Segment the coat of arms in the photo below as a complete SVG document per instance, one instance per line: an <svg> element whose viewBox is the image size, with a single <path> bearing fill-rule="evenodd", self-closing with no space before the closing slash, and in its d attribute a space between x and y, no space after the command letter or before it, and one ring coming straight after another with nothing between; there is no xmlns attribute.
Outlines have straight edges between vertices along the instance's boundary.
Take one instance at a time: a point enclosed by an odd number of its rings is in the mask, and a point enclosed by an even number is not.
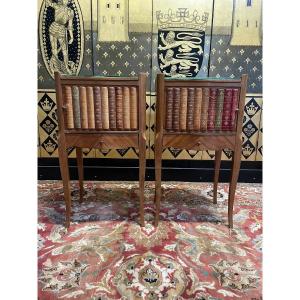
<svg viewBox="0 0 300 300"><path fill-rule="evenodd" d="M158 25L158 61L161 72L168 76L177 77L195 77L200 70L202 64L204 51L205 30L208 19L208 12L200 15L196 9L192 14L187 8L178 8L175 14L171 9L166 13L159 11L156 12L156 16Z"/></svg>
<svg viewBox="0 0 300 300"><path fill-rule="evenodd" d="M39 25L40 31L40 47L42 52L42 56L47 69L52 78L54 77L54 72L57 71L63 74L74 75L78 75L82 61L84 42L83 35L83 24L81 12L77 0L44 0L40 13L40 21Z"/></svg>

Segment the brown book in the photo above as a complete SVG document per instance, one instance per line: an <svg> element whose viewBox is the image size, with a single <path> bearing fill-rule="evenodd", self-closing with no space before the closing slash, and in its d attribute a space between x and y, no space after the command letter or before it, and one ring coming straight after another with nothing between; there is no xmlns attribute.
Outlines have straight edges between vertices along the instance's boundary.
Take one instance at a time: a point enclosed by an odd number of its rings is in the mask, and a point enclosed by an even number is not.
<svg viewBox="0 0 300 300"><path fill-rule="evenodd" d="M82 86L81 85L79 89L80 105L80 110L81 128L84 129L88 129L88 122L87 105L87 99L86 88Z"/></svg>
<svg viewBox="0 0 300 300"><path fill-rule="evenodd" d="M227 131L230 130L230 121L232 105L232 89L225 89L224 94L223 110L222 115L222 129L223 131Z"/></svg>
<svg viewBox="0 0 300 300"><path fill-rule="evenodd" d="M111 130L115 130L117 129L116 122L116 99L115 88L113 87L108 87L108 92L109 110L109 127Z"/></svg>
<svg viewBox="0 0 300 300"><path fill-rule="evenodd" d="M130 87L130 126L131 130L137 130L138 128L138 118L137 114L138 110L137 108L138 104L137 91L136 87Z"/></svg>
<svg viewBox="0 0 300 300"><path fill-rule="evenodd" d="M180 127L180 131L186 131L187 117L187 88L181 88L180 101L180 112L179 119Z"/></svg>
<svg viewBox="0 0 300 300"><path fill-rule="evenodd" d="M195 102L194 98L195 94L195 89L193 88L188 88L187 105L187 130L189 131L193 131L194 127L193 128L194 122L193 118L194 116L194 106Z"/></svg>
<svg viewBox="0 0 300 300"><path fill-rule="evenodd" d="M208 111L209 99L209 88L203 88L202 101L201 113L200 122L200 130L203 131L207 131L207 120L208 114L207 116Z"/></svg>
<svg viewBox="0 0 300 300"><path fill-rule="evenodd" d="M195 100L194 117L194 130L200 131L200 119L201 115L202 97L202 88L196 88L195 93Z"/></svg>
<svg viewBox="0 0 300 300"><path fill-rule="evenodd" d="M123 96L122 87L116 87L116 119L117 129L123 130Z"/></svg>
<svg viewBox="0 0 300 300"><path fill-rule="evenodd" d="M103 128L102 123L102 107L101 91L99 86L95 86L94 89L94 105L95 123L95 128L99 130L100 130Z"/></svg>
<svg viewBox="0 0 300 300"><path fill-rule="evenodd" d="M208 113L207 127L208 131L212 131L215 130L215 119L216 109L216 105L217 89L215 88L210 88L209 100Z"/></svg>
<svg viewBox="0 0 300 300"><path fill-rule="evenodd" d="M69 129L73 129L74 127L73 109L72 100L72 90L70 86L65 86L65 105L66 109L65 116L66 127Z"/></svg>
<svg viewBox="0 0 300 300"><path fill-rule="evenodd" d="M109 111L108 88L106 87L101 87L101 108L102 124L102 128L105 129L109 129Z"/></svg>
<svg viewBox="0 0 300 300"><path fill-rule="evenodd" d="M123 126L125 130L130 130L130 92L129 87L124 87L123 90Z"/></svg>
<svg viewBox="0 0 300 300"><path fill-rule="evenodd" d="M90 86L88 86L87 89L87 105L88 123L88 128L91 129L95 129L95 123L94 106L94 101L93 88Z"/></svg>
<svg viewBox="0 0 300 300"><path fill-rule="evenodd" d="M223 111L224 93L224 89L218 89L217 92L216 112L215 126L215 130L221 130L222 128L222 115Z"/></svg>
<svg viewBox="0 0 300 300"><path fill-rule="evenodd" d="M238 99L239 93L238 89L233 89L232 102L231 112L230 119L230 123L229 128L231 131L235 131L236 129L236 121L238 105Z"/></svg>
<svg viewBox="0 0 300 300"><path fill-rule="evenodd" d="M167 88L166 103L166 122L165 126L166 130L172 130L172 119L173 111L174 93L174 89L172 88Z"/></svg>
<svg viewBox="0 0 300 300"><path fill-rule="evenodd" d="M173 109L173 113L172 117L173 125L173 130L175 131L179 131L180 127L179 123L179 119L180 101L180 88L174 88L174 92Z"/></svg>
<svg viewBox="0 0 300 300"><path fill-rule="evenodd" d="M81 128L80 111L80 105L79 94L79 90L78 86L72 86L72 96L73 112L74 126L76 129L80 129Z"/></svg>

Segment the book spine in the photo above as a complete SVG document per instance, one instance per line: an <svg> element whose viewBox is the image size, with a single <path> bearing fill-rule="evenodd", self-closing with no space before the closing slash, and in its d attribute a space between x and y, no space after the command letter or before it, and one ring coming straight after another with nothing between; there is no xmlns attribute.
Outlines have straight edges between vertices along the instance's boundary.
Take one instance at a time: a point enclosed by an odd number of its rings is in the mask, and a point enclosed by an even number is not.
<svg viewBox="0 0 300 300"><path fill-rule="evenodd" d="M81 124L81 128L84 129L88 129L88 122L87 105L87 99L86 88L82 86L81 85L79 89L80 105L80 110Z"/></svg>
<svg viewBox="0 0 300 300"><path fill-rule="evenodd" d="M216 97L217 93L215 88L211 88L210 90L209 99L208 116L207 125L207 129L208 131L212 131L215 130L215 123L216 105Z"/></svg>
<svg viewBox="0 0 300 300"><path fill-rule="evenodd" d="M200 119L201 115L202 97L202 88L196 88L195 91L195 100L194 117L194 122L193 127L194 125L194 130L199 131L200 129Z"/></svg>
<svg viewBox="0 0 300 300"><path fill-rule="evenodd" d="M179 119L180 127L180 131L186 131L187 117L187 88L181 88L180 101L180 114Z"/></svg>
<svg viewBox="0 0 300 300"><path fill-rule="evenodd" d="M76 129L80 129L81 128L80 111L80 105L79 94L79 90L78 86L72 86L72 96L73 112L74 126Z"/></svg>
<svg viewBox="0 0 300 300"><path fill-rule="evenodd" d="M222 115L222 129L223 131L227 131L230 130L230 120L232 104L232 89L225 89L224 94L223 112Z"/></svg>
<svg viewBox="0 0 300 300"><path fill-rule="evenodd" d="M138 104L137 91L136 87L130 87L130 126L131 130L137 130L138 128L138 118L137 114L138 110Z"/></svg>
<svg viewBox="0 0 300 300"><path fill-rule="evenodd" d="M174 89L172 88L167 88L166 99L166 120L165 129L168 130L172 130L172 117L173 111L174 93Z"/></svg>
<svg viewBox="0 0 300 300"><path fill-rule="evenodd" d="M238 101L239 93L238 89L233 89L232 102L231 111L230 120L230 124L229 128L231 131L235 131L236 129L236 120L238 105Z"/></svg>
<svg viewBox="0 0 300 300"><path fill-rule="evenodd" d="M122 87L116 87L116 119L117 129L122 130L123 130L123 96Z"/></svg>
<svg viewBox="0 0 300 300"><path fill-rule="evenodd" d="M173 130L175 131L179 131L180 127L179 122L179 118L180 100L180 88L174 88L174 92L173 109L173 113L172 117L173 125Z"/></svg>
<svg viewBox="0 0 300 300"><path fill-rule="evenodd" d="M102 128L106 130L109 129L109 110L108 93L108 88L106 87L101 87L100 91L101 97L101 108L102 124Z"/></svg>
<svg viewBox="0 0 300 300"><path fill-rule="evenodd" d="M194 127L193 129L194 122L193 120L194 114L194 105L195 101L194 99L195 93L195 89L193 88L188 88L187 105L187 130L189 131L193 131Z"/></svg>
<svg viewBox="0 0 300 300"><path fill-rule="evenodd" d="M222 128L222 115L223 111L224 93L224 89L218 89L217 92L216 113L216 115L215 128L217 130L221 130Z"/></svg>
<svg viewBox="0 0 300 300"><path fill-rule="evenodd" d="M202 105L201 109L200 126L200 130L204 132L205 131L207 131L207 122L208 114L209 96L209 88L204 88L203 91Z"/></svg>
<svg viewBox="0 0 300 300"><path fill-rule="evenodd" d="M117 128L116 123L116 101L115 88L113 87L108 87L108 91L109 109L109 129L114 130L118 129Z"/></svg>
<svg viewBox="0 0 300 300"><path fill-rule="evenodd" d="M125 130L129 130L130 128L130 94L129 87L124 87L123 90L123 126Z"/></svg>
<svg viewBox="0 0 300 300"><path fill-rule="evenodd" d="M101 92L100 87L96 86L95 88L94 86L94 105L95 123L95 128L98 129L102 129L102 115Z"/></svg>
<svg viewBox="0 0 300 300"><path fill-rule="evenodd" d="M65 104L66 110L65 117L66 127L69 129L73 129L74 127L73 109L72 100L72 90L70 86L65 86Z"/></svg>
<svg viewBox="0 0 300 300"><path fill-rule="evenodd" d="M95 120L94 107L94 103L93 88L90 86L88 86L87 89L87 104L88 122L88 128L91 129L95 129Z"/></svg>

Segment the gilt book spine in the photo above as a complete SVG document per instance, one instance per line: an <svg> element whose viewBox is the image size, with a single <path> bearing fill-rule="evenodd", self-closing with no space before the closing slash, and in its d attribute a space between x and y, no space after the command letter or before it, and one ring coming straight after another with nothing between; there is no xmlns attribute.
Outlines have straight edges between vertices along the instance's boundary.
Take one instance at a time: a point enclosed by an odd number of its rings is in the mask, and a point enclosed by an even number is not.
<svg viewBox="0 0 300 300"><path fill-rule="evenodd" d="M194 99L195 93L195 89L193 88L188 88L187 105L187 130L189 131L193 131L194 119L193 121L194 113L194 105L195 101Z"/></svg>
<svg viewBox="0 0 300 300"><path fill-rule="evenodd" d="M202 106L201 109L200 126L200 130L204 132L205 131L207 130L208 107L209 103L209 88L203 88Z"/></svg>
<svg viewBox="0 0 300 300"><path fill-rule="evenodd" d="M222 115L222 129L223 131L227 131L230 130L230 119L232 104L232 89L225 89L224 94L223 112Z"/></svg>
<svg viewBox="0 0 300 300"><path fill-rule="evenodd" d="M136 87L130 87L130 126L131 130L137 130L138 128L138 118L137 114L138 110L138 100L137 91Z"/></svg>
<svg viewBox="0 0 300 300"><path fill-rule="evenodd" d="M70 86L65 86L65 102L66 110L65 117L66 127L69 129L73 129L74 127L73 109L72 100L72 90Z"/></svg>
<svg viewBox="0 0 300 300"><path fill-rule="evenodd" d="M123 90L123 126L125 130L130 130L130 94L129 87L124 87Z"/></svg>
<svg viewBox="0 0 300 300"><path fill-rule="evenodd" d="M229 126L231 131L235 131L236 129L236 121L238 105L238 101L239 93L238 89L233 89L232 102L231 110L230 121L230 126Z"/></svg>
<svg viewBox="0 0 300 300"><path fill-rule="evenodd" d="M109 129L109 111L108 88L106 87L101 87L100 91L101 93L101 106L102 124L102 128L106 130Z"/></svg>
<svg viewBox="0 0 300 300"><path fill-rule="evenodd" d="M108 91L109 109L109 127L111 130L115 130L117 129L116 120L116 97L115 88L113 87L108 87Z"/></svg>
<svg viewBox="0 0 300 300"><path fill-rule="evenodd" d="M96 86L95 88L94 86L94 104L95 122L95 128L99 130L100 130L103 128L102 125L102 111L101 96L101 92L100 87Z"/></svg>
<svg viewBox="0 0 300 300"><path fill-rule="evenodd" d="M223 111L224 93L224 89L218 89L217 92L216 112L215 129L216 130L221 130L222 128L222 115Z"/></svg>
<svg viewBox="0 0 300 300"><path fill-rule="evenodd" d="M180 101L180 88L174 88L174 92L173 109L173 113L172 117L173 125L173 130L175 131L179 131L180 127L179 123L179 119Z"/></svg>
<svg viewBox="0 0 300 300"><path fill-rule="evenodd" d="M196 88L195 91L195 100L194 117L194 130L199 131L200 129L200 121L201 115L202 97L202 88Z"/></svg>
<svg viewBox="0 0 300 300"><path fill-rule="evenodd" d="M180 127L180 131L186 131L187 117L187 88L181 88L180 99L180 112L179 119Z"/></svg>
<svg viewBox="0 0 300 300"><path fill-rule="evenodd" d="M80 129L81 128L80 111L80 105L79 94L79 90L78 86L72 86L72 97L73 111L74 125L76 129Z"/></svg>
<svg viewBox="0 0 300 300"><path fill-rule="evenodd" d="M88 86L87 89L87 104L88 122L88 128L91 129L95 129L95 120L94 107L94 103L93 88L90 86Z"/></svg>
<svg viewBox="0 0 300 300"><path fill-rule="evenodd" d="M81 124L81 128L84 129L88 129L88 122L87 105L87 99L86 88L82 86L81 85L79 89L80 105L80 110Z"/></svg>
<svg viewBox="0 0 300 300"><path fill-rule="evenodd" d="M123 96L122 87L116 87L116 119L117 129L122 130L123 130Z"/></svg>
<svg viewBox="0 0 300 300"><path fill-rule="evenodd" d="M174 89L172 88L167 88L166 103L166 120L165 129L168 130L172 130L172 117L173 111L174 93Z"/></svg>
<svg viewBox="0 0 300 300"><path fill-rule="evenodd" d="M215 130L215 124L216 106L216 102L217 92L216 88L210 88L209 101L208 112L207 129L208 131L212 131Z"/></svg>

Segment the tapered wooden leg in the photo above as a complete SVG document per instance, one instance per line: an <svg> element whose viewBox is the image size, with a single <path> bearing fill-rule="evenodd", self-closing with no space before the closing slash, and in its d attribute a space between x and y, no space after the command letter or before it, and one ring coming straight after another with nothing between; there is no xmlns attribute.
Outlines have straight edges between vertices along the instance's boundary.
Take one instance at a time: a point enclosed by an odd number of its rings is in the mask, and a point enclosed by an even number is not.
<svg viewBox="0 0 300 300"><path fill-rule="evenodd" d="M215 163L214 176L214 180L213 197L213 203L216 204L217 204L217 191L218 185L219 175L221 160L222 150L219 150L215 151Z"/></svg>
<svg viewBox="0 0 300 300"><path fill-rule="evenodd" d="M59 159L61 175L63 183L64 196L66 207L66 225L67 229L70 225L71 207L71 198L70 179L69 174L68 155L65 146L59 144L58 148L59 154Z"/></svg>
<svg viewBox="0 0 300 300"><path fill-rule="evenodd" d="M79 201L82 202L83 200L84 191L83 186L84 174L83 165L83 161L82 148L78 147L76 147L76 152L77 164L78 170L79 186L79 190L80 196Z"/></svg>
<svg viewBox="0 0 300 300"><path fill-rule="evenodd" d="M241 157L241 145L240 145L238 146L237 146L233 154L232 163L232 168L230 184L229 190L228 205L228 218L229 228L233 228L233 209L235 194L238 178L240 169Z"/></svg>
<svg viewBox="0 0 300 300"><path fill-rule="evenodd" d="M161 189L161 175L162 155L162 145L161 140L158 139L155 144L155 199L156 209L155 222L155 226L157 226L159 221L160 208L161 194L162 194Z"/></svg>
<svg viewBox="0 0 300 300"><path fill-rule="evenodd" d="M146 159L146 139L144 138L140 138L139 149L139 181L140 201L140 223L143 228L145 226L144 217L144 189L145 179Z"/></svg>

